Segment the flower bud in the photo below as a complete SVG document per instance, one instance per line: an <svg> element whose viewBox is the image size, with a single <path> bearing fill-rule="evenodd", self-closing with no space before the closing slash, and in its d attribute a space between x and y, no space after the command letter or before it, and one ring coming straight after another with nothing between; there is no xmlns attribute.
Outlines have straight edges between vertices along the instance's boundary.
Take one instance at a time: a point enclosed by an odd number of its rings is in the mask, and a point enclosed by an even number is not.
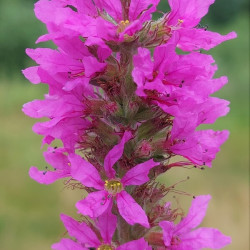
<svg viewBox="0 0 250 250"><path fill-rule="evenodd" d="M150 142L146 140L142 140L139 145L136 151L136 153L138 156L139 157L148 157L150 156L152 151L152 147Z"/></svg>

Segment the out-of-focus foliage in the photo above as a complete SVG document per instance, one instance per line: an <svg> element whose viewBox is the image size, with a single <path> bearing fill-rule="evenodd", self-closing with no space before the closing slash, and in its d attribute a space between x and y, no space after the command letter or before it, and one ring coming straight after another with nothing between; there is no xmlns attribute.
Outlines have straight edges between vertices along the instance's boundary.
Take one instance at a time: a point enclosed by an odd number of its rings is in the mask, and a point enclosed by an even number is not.
<svg viewBox="0 0 250 250"><path fill-rule="evenodd" d="M36 46L34 43L38 37L46 32L44 25L36 19L33 13L33 5L37 0L1 0L0 3L0 66L0 75L15 76L16 74L20 74L20 70L28 66L30 62L25 54L25 48L30 47L32 48ZM217 0L213 6L212 4L208 17L203 22L203 24L207 24L225 25L229 22L232 23L241 12L249 7L249 0ZM158 9L164 12L168 11L169 9L167 0L163 0L159 5ZM51 43L47 44L39 44L39 46L51 46ZM155 18L161 16L160 12Z"/></svg>
<svg viewBox="0 0 250 250"><path fill-rule="evenodd" d="M0 3L0 74L8 75L8 77L14 74L20 74L20 70L26 66L28 59L24 52L27 47L33 47L37 37L46 32L44 25L37 20L34 15L33 10L33 4L37 1L33 0L10 0L1 0Z"/></svg>
<svg viewBox="0 0 250 250"><path fill-rule="evenodd" d="M236 18L241 12L243 10L249 9L250 4L249 0L218 0L211 6L209 16L208 14L209 21L217 25L225 25L229 22L233 22Z"/></svg>

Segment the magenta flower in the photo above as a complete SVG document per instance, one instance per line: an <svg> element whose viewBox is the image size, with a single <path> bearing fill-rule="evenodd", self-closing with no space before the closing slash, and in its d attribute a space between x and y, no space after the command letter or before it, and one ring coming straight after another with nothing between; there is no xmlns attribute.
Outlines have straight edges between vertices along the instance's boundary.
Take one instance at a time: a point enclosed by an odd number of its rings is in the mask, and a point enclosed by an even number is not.
<svg viewBox="0 0 250 250"><path fill-rule="evenodd" d="M56 84L55 80L50 86L50 93L45 96L45 100L35 100L31 102L27 103L23 106L23 112L31 117L37 118L41 118L45 117L50 119L44 122L39 122L34 125L33 131L44 136L43 144L44 142L49 144L55 139L61 139L67 149L72 151L80 136L91 124L91 122L83 118L83 112L86 108L84 101L84 95L90 98L94 98L94 91L90 91L90 87L86 86L78 86L74 89L70 91L58 90L57 87L52 84Z"/></svg>
<svg viewBox="0 0 250 250"><path fill-rule="evenodd" d="M196 126L202 123L213 123L219 117L227 114L229 110L228 105L228 101L213 97L208 96L221 88L227 81L227 77L223 77L216 79L212 79L217 69L211 56L194 52L187 55L177 55L175 50L178 40L178 36L174 35L167 44L157 47L154 52L154 57L152 62L150 51L144 48L138 48L138 54L134 56L134 63L133 78L137 85L136 94L142 97L148 98L158 105L163 110L167 113L175 117L184 117L187 119L192 119L192 123ZM193 119L195 116L196 120Z"/></svg>
<svg viewBox="0 0 250 250"><path fill-rule="evenodd" d="M201 29L195 28L200 22L201 18L207 14L210 5L216 1L214 0L210 0L206 1L200 0L168 0L171 10L171 11L167 17L167 25L174 28L172 32L176 32L180 35L180 39L178 42L178 46L183 50L187 51L198 50L202 48L208 50L227 40L233 39L237 36L235 32L231 32L224 36L214 32L208 31L205 29Z"/></svg>
<svg viewBox="0 0 250 250"><path fill-rule="evenodd" d="M229 133L227 130L219 131L207 130L203 130L195 131L195 123L189 121L184 118L176 118L173 123L173 126L171 131L171 135L168 139L165 144L165 149L177 155L183 156L191 161L195 165L206 165L211 167L211 162L215 159L216 153L218 153L222 144L228 139Z"/></svg>
<svg viewBox="0 0 250 250"><path fill-rule="evenodd" d="M127 13L124 15L121 1L113 0L106 1L102 0L68 1L55 1L39 0L35 6L36 17L46 24L49 32L47 35L40 37L38 41L46 41L51 39L55 40L61 37L70 36L95 37L101 38L105 40L112 40L118 42L122 42L126 38L133 36L137 32L142 29L143 24L147 21L151 19L151 14L156 10L159 0L154 1L150 0L143 1L133 0L130 3ZM65 8L70 5L77 9L77 13L70 8ZM50 14L44 15L45 12Z"/></svg>
<svg viewBox="0 0 250 250"><path fill-rule="evenodd" d="M231 243L231 238L222 234L219 230L211 228L201 228L195 229L202 221L206 213L207 208L209 200L211 199L211 195L205 195L201 196L198 196L194 199L187 215L180 223L176 225L172 222L167 221L163 221L159 223L160 226L163 230L163 236L165 245L168 249L175 250L194 250L206 248L219 249Z"/></svg>
<svg viewBox="0 0 250 250"><path fill-rule="evenodd" d="M45 152L44 153L44 157L47 163L48 163L55 169L51 170L50 171L48 167L45 171L40 171L35 167L31 167L29 171L29 174L31 178L38 182L42 184L50 184L61 178L69 177L71 172L67 155L64 154L68 152L63 148L57 148L57 149L49 147L47 151Z"/></svg>
<svg viewBox="0 0 250 250"><path fill-rule="evenodd" d="M24 75L35 84L42 82L49 84L49 94L45 95L45 100L35 100L22 106L25 114L35 118L41 118L45 117L50 119L48 121L36 123L33 128L34 132L45 136L43 142L49 144L55 139L61 139L67 149L72 149L79 140L81 136L91 125L90 119L85 119L84 112L88 107L85 100L99 100L99 88L89 84L90 79L105 69L106 63L98 62L106 57L108 52L100 47L99 51L100 59L91 56L86 46L78 39L72 39L57 40L57 42L60 46L59 51L48 49L27 50L27 53L40 65L28 68L23 71ZM99 42L93 39L88 41L89 45Z"/></svg>
<svg viewBox="0 0 250 250"><path fill-rule="evenodd" d="M149 180L148 175L150 169L160 164L153 161L154 160L149 160L143 163L137 165L131 169L121 178L116 178L114 169L113 168L114 164L119 160L123 153L124 145L127 141L131 139L132 134L129 132L125 132L119 144L113 147L113 149L106 155L104 162L104 168L108 177L104 182L95 167L91 164L77 155L72 154L68 157L71 163L71 174L73 178L79 181L84 185L88 187L93 187L99 191L89 193L87 197L76 204L76 206L80 213L95 218L104 213L112 202L114 200L116 201L119 212L123 218L127 221L127 223L132 225L138 223L145 227L149 227L148 219L144 211L125 190L125 187L131 185L141 185Z"/></svg>
<svg viewBox="0 0 250 250"><path fill-rule="evenodd" d="M43 77L44 71L56 80L63 83L62 84L61 88L65 89L70 90L79 83L79 80L85 84L98 73L104 71L107 65L102 61L110 55L111 51L107 51L101 46L105 46L99 41L93 41L89 40L87 45L92 45L96 43L100 44L99 52L97 58L92 55L88 50L88 47L77 37L72 38L57 39L58 50L54 50L46 48L28 49L26 51L27 55L33 59L39 66L32 67L27 69L23 71L24 75L28 78L36 76L35 83L39 83L39 78ZM30 79L32 83L35 80Z"/></svg>
<svg viewBox="0 0 250 250"><path fill-rule="evenodd" d="M150 51L144 48L139 48L138 55L134 55L134 65L133 76L137 86L136 94L149 100L160 107L164 111L174 117L173 128L172 126L171 136L167 138L165 145L165 150L170 153L184 156L196 165L206 165L211 166L211 162L215 157L222 143L224 143L228 136L228 131L215 132L211 130L203 131L195 131L200 124L210 124L215 122L217 118L226 115L229 110L228 106L229 102L215 97L210 97L210 95L222 87L227 82L227 78L223 77L216 79L212 79L217 68L211 56L194 52L187 55L177 55L175 50L178 40L178 35L174 35L167 44L157 47L154 52L154 60L151 59Z"/></svg>
<svg viewBox="0 0 250 250"><path fill-rule="evenodd" d="M152 249L144 239L144 238L128 242L119 246L111 241L117 225L117 221L116 217L111 212L110 206L96 221L96 229L101 233L101 240L92 229L84 222L80 223L68 216L61 214L61 218L67 230L69 235L77 240L77 242L70 239L64 238L59 242L52 245L52 249L59 250L87 250L91 247L100 250L131 250L129 249L151 250Z"/></svg>

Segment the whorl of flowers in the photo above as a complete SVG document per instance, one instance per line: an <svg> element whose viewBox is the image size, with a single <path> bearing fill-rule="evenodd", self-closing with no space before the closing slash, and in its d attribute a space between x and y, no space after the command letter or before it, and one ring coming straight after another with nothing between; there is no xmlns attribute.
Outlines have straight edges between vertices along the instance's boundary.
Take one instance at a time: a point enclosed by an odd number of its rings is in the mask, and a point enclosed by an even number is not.
<svg viewBox="0 0 250 250"><path fill-rule="evenodd" d="M214 0L169 0L170 11L157 20L152 20L152 14L157 11L158 0L40 0L35 5L35 14L47 27L48 33L40 37L37 42L52 40L57 47L56 51L48 48L27 49L27 54L39 65L23 70L25 77L35 84L42 83L48 84L49 92L43 100L35 100L24 105L23 112L29 116L48 120L34 124L33 131L43 136L43 144L50 144L55 140L61 140L63 147L57 149L50 146L44 154L45 160L53 167L40 171L35 167L31 167L29 174L36 181L43 184L50 184L61 178L68 178L67 185L71 184L86 191L87 197L77 202L76 207L83 216L77 221L63 214L61 218L71 238L64 238L59 242L52 245L52 249L62 250L95 249L101 250L150 249L163 249L184 250L208 248L216 249L224 247L232 241L229 237L212 228L197 228L205 215L210 196L202 195L194 198L188 214L184 216L180 209L172 207L166 200L171 188L157 182L156 177L174 167L193 166L197 169L210 167L220 147L228 137L228 131L196 130L200 124L212 124L217 118L228 114L228 101L210 96L228 82L226 77L213 78L217 68L213 58L209 55L200 53L201 50L208 50L226 40L235 38L236 34L232 32L224 36L207 30L199 26L200 20L207 12ZM182 220L177 224L173 223L178 218ZM177 54L181 50L187 53Z"/></svg>

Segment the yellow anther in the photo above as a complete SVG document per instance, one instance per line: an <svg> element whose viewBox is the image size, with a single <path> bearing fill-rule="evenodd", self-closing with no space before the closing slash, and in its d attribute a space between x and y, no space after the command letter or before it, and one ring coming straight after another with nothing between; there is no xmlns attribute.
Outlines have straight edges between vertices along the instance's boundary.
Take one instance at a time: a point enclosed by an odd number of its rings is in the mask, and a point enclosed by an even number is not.
<svg viewBox="0 0 250 250"><path fill-rule="evenodd" d="M178 23L181 24L184 22L182 19L178 19Z"/></svg>
<svg viewBox="0 0 250 250"><path fill-rule="evenodd" d="M109 245L102 245L98 247L97 250L113 250L113 248Z"/></svg>
<svg viewBox="0 0 250 250"><path fill-rule="evenodd" d="M116 194L121 192L123 189L122 182L121 184L120 180L113 179L111 180L105 181L105 188L109 193L111 195L116 195Z"/></svg>
<svg viewBox="0 0 250 250"><path fill-rule="evenodd" d="M123 32L130 23L129 20L124 20L126 21L123 20L119 22L121 23L118 24L118 26L117 32L119 33Z"/></svg>

